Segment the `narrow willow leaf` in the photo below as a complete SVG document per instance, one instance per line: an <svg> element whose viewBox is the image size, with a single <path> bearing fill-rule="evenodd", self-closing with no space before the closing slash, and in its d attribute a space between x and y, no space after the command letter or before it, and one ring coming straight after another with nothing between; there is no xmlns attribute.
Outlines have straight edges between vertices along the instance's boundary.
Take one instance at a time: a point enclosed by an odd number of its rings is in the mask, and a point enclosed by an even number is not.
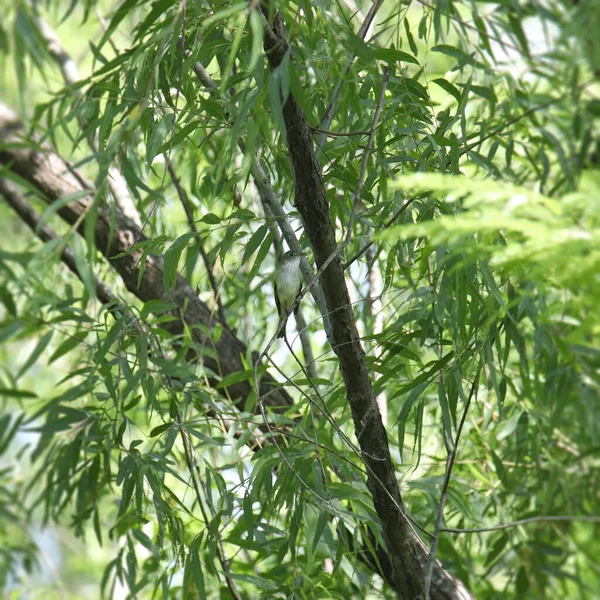
<svg viewBox="0 0 600 600"><path fill-rule="evenodd" d="M243 266L256 250L263 240L268 231L268 225L265 224L258 228L253 234L245 247L244 252L241 263Z"/></svg>
<svg viewBox="0 0 600 600"><path fill-rule="evenodd" d="M375 59L384 61L392 64L396 62L407 62L413 64L419 64L417 59L410 54L399 50L388 48L379 48L373 51L373 55Z"/></svg>
<svg viewBox="0 0 600 600"><path fill-rule="evenodd" d="M31 353L15 377L15 382L19 380L31 367L38 359L44 351L50 342L54 334L53 329L45 333L39 340Z"/></svg>
<svg viewBox="0 0 600 600"><path fill-rule="evenodd" d="M461 98L461 93L456 87L446 80L442 78L437 78L431 81L436 84L450 94L459 102Z"/></svg>
<svg viewBox="0 0 600 600"><path fill-rule="evenodd" d="M184 586L183 595L184 599L206 598L205 582L202 564L199 557L200 546L203 539L203 534L199 534L193 539L186 557L184 572Z"/></svg>
<svg viewBox="0 0 600 600"><path fill-rule="evenodd" d="M175 240L166 251L164 256L163 273L163 283L166 291L174 290L176 284L178 264L182 253L190 239L198 235L194 232L187 232Z"/></svg>
<svg viewBox="0 0 600 600"><path fill-rule="evenodd" d="M403 21L405 32L406 38L409 44L409 46L414 56L418 56L418 49L414 40L413 36L411 32L409 20L405 17Z"/></svg>
<svg viewBox="0 0 600 600"><path fill-rule="evenodd" d="M146 147L146 171L148 172L154 159L157 155L161 147L168 139L172 131L175 118L175 114L168 114L161 118L159 122L153 125Z"/></svg>
<svg viewBox="0 0 600 600"><path fill-rule="evenodd" d="M263 35L264 35L262 19L257 8L250 12L249 22L250 20L250 27L252 34L252 42L250 59L248 67L248 71L253 71L262 55Z"/></svg>

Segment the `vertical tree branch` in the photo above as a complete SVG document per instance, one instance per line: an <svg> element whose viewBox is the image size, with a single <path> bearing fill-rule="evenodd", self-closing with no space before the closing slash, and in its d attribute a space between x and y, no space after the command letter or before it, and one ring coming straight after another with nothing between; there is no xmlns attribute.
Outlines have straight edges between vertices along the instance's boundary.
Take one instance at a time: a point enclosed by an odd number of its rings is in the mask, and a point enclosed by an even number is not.
<svg viewBox="0 0 600 600"><path fill-rule="evenodd" d="M295 176L296 192L296 205L303 219L306 232L311 244L319 270L324 269L321 281L332 325L333 348L337 355L358 438L368 472L367 484L373 498L374 505L382 524L382 531L390 557L394 587L405 598L416 598L424 593L423 575L410 525L402 514L402 502L385 430L376 403L363 350L361 346L347 289L341 261L321 175L313 147L312 134L304 114L291 94L283 107L290 158ZM263 5L265 30L264 43L265 53L273 70L280 65L288 49L283 19L279 13L275 14L273 25L267 21L268 9Z"/></svg>

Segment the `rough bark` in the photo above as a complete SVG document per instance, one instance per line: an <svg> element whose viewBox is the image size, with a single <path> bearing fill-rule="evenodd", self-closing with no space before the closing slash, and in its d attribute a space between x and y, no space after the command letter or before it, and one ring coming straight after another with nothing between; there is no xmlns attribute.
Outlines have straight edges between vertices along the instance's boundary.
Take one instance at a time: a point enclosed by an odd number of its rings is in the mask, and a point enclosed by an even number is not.
<svg viewBox="0 0 600 600"><path fill-rule="evenodd" d="M140 279L142 250L132 250L133 245L147 239L135 223L116 209L112 214L100 207L95 225L95 241L97 249L105 256L120 276L129 291L142 301L161 300L174 303L178 308L174 313L177 319L163 326L176 335L182 334L185 324L193 329L194 339L204 350L199 358L207 368L222 376L245 369L241 358L247 355L247 347L228 327L220 323L207 305L199 300L194 290L184 278L178 275L173 292L165 290L163 279L163 258L159 255L149 255L145 261L143 273ZM37 145L24 139L23 126L15 112L0 102L0 162L40 191L44 200L49 203L69 194L89 192L58 210L59 215L71 225L78 224L79 231L83 234L85 216L92 208L95 192L93 185L46 145ZM261 394L266 395L265 404L271 407L285 408L292 405L292 399L284 389L274 390L278 383L266 373L261 380ZM239 409L243 409L252 387L247 380L226 387L221 391L234 400ZM223 329L217 342L212 341L212 332L218 323Z"/></svg>
<svg viewBox="0 0 600 600"><path fill-rule="evenodd" d="M354 422L356 434L367 469L367 482L381 525L389 562L382 566L389 569L386 579L404 600L422 598L424 593L423 565L427 554L403 513L403 505L390 453L386 431L378 409L348 293L341 259L338 255L323 272L321 282L332 327L333 348L337 356ZM316 159L312 134L303 111L290 93L283 109L289 154L295 177L295 204L302 217L306 234L310 241L318 269L336 252L335 230L331 220L320 168ZM263 8L265 25L264 48L272 70L277 69L288 50L284 23L280 13L274 13L273 21L269 22L269 10ZM436 562L436 586L443 585L432 593L432 597L447 598L469 597L462 584L444 572Z"/></svg>
<svg viewBox="0 0 600 600"><path fill-rule="evenodd" d="M173 323L173 333L182 332L184 322L190 325L198 325L210 332L217 323L209 307L200 301L187 281L178 276L174 294L169 296L163 287L162 256L149 256L139 288L137 284L140 267L140 252L130 252L134 242L146 239L137 226L120 213L112 216L100 209L96 225L96 245L116 270L129 290L143 301L158 299L177 302L179 319ZM45 201L51 202L70 193L85 191L90 193L64 207L58 213L69 223L74 224L91 208L95 191L89 182L47 146L38 146L23 139L23 126L14 112L0 101L0 164L6 166L40 191ZM222 335L214 347L200 329L193 330L197 341L212 350L212 356L203 358L204 364L223 375L243 369L240 357L246 354L246 346L225 326ZM460 581L447 573L436 560L432 583L431 596L433 600L469 600L473 598ZM358 551L357 557L383 577L394 588L399 590L391 562L386 557L392 555L386 538L387 550L375 544L379 566L363 551ZM269 394L275 384L275 380L266 373L261 380L261 395L267 394L265 406L285 408L293 403L284 389ZM251 386L245 382L240 382L222 391L237 399L236 406L243 408ZM336 326L337 335L343 337L346 324L352 330L354 324L353 317L348 323L346 315L341 330L339 322ZM416 548L422 565L428 557L426 549L418 544ZM354 328L355 341L351 355L357 352L359 360L363 354ZM392 501L386 510L398 512ZM113 257L122 252L130 253L118 259ZM392 491L397 485L392 471ZM313 144L309 133L304 142ZM323 185L318 175L315 185ZM323 262L321 252L318 265ZM329 294L330 302L336 299ZM326 203L323 194L321 204ZM307 125L302 114L302 123ZM383 440L387 449L387 439Z"/></svg>
<svg viewBox="0 0 600 600"><path fill-rule="evenodd" d="M367 482L377 512L382 524L382 530L391 563L392 579L402 598L412 599L422 597L424 589L423 572L417 554L416 543L408 522L401 512L402 502L386 434L377 405L350 301L341 260L337 256L322 275L321 282L331 320L333 341L355 426L356 433L368 471ZM290 159L294 168L296 205L303 219L305 230L313 250L318 268L336 251L335 230L331 220L320 169L315 156L312 135L304 113L290 94L283 108ZM276 15L272 29L266 31L264 47L272 69L277 69L284 57L287 47L283 22L280 16Z"/></svg>

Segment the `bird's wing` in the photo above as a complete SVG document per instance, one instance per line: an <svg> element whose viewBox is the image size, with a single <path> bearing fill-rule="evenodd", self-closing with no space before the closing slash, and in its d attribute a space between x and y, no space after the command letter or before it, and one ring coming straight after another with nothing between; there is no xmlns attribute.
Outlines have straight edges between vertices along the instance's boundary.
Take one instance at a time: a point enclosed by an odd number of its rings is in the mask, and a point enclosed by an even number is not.
<svg viewBox="0 0 600 600"><path fill-rule="evenodd" d="M281 308L279 299L278 294L277 284L275 280L274 282L274 291L275 301L279 317L281 317Z"/></svg>
<svg viewBox="0 0 600 600"><path fill-rule="evenodd" d="M294 315L296 316L298 312L300 303L298 303L295 308L294 311ZM299 295L302 290L302 281L299 286L298 291L296 297Z"/></svg>

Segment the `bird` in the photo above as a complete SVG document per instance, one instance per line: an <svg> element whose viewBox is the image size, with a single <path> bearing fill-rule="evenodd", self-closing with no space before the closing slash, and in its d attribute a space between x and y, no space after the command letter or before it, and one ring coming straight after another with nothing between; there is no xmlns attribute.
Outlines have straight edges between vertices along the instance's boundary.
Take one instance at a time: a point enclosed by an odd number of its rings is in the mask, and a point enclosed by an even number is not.
<svg viewBox="0 0 600 600"><path fill-rule="evenodd" d="M274 281L275 302L277 307L279 318L279 324L284 323L277 338L283 338L285 335L287 320L290 312L302 287L302 274L300 268L300 262L305 253L292 251L290 250L284 254L275 272ZM299 306L297 304L293 312L296 316Z"/></svg>

